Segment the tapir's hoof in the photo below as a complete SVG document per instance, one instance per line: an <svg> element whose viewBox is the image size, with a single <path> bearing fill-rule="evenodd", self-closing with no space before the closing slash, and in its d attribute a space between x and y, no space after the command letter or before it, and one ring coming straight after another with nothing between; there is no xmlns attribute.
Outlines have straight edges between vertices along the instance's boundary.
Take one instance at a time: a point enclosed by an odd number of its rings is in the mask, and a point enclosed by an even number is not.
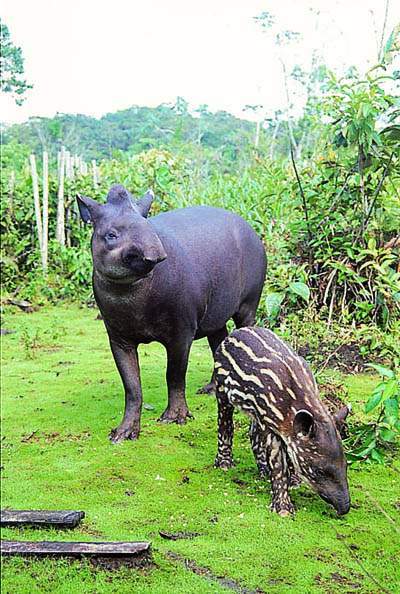
<svg viewBox="0 0 400 594"><path fill-rule="evenodd" d="M122 441L129 440L134 440L138 439L140 430L137 428L128 427L128 428L121 427L117 427L111 431L109 436L110 440L113 444L121 443Z"/></svg>
<svg viewBox="0 0 400 594"><path fill-rule="evenodd" d="M215 467L225 471L235 466L233 459L229 458L219 458L218 455L215 459L214 464Z"/></svg>
<svg viewBox="0 0 400 594"><path fill-rule="evenodd" d="M167 408L158 420L158 422L169 423L174 423L182 425L186 423L188 419L192 419L193 415L189 411L188 409L173 409Z"/></svg>
<svg viewBox="0 0 400 594"><path fill-rule="evenodd" d="M216 393L216 386L214 382L211 382L202 387L197 390L197 394L207 394L211 395Z"/></svg>
<svg viewBox="0 0 400 594"><path fill-rule="evenodd" d="M294 513L294 511L292 511L292 512L286 509L284 509L277 512L280 515L278 516L285 517L291 517Z"/></svg>

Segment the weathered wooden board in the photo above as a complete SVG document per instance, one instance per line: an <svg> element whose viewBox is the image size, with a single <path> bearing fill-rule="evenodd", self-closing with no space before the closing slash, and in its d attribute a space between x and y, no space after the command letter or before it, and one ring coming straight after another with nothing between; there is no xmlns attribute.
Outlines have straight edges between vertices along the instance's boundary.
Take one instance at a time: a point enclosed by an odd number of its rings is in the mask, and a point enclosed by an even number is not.
<svg viewBox="0 0 400 594"><path fill-rule="evenodd" d="M60 511L52 510L10 510L1 510L0 519L0 526L14 527L27 526L46 527L51 526L61 528L75 528L85 516L84 511L64 510Z"/></svg>
<svg viewBox="0 0 400 594"><path fill-rule="evenodd" d="M1 555L8 556L64 557L81 558L83 557L112 560L131 560L136 564L150 561L151 557L151 544L148 542L67 542L45 541L37 542L1 540Z"/></svg>

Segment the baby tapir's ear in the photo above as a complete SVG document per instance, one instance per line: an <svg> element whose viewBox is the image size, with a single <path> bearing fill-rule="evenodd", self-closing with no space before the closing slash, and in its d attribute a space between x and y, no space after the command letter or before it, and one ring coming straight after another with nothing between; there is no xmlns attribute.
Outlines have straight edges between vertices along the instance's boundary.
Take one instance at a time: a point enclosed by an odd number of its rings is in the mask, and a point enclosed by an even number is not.
<svg viewBox="0 0 400 594"><path fill-rule="evenodd" d="M336 425L339 429L343 426L344 422L348 415L350 411L351 410L349 406L344 406L336 412L334 416L334 420Z"/></svg>
<svg viewBox="0 0 400 594"><path fill-rule="evenodd" d="M101 205L94 200L88 197L82 196L78 193L76 196L80 214L82 219L85 223L92 224L98 213L101 207Z"/></svg>
<svg viewBox="0 0 400 594"><path fill-rule="evenodd" d="M300 433L305 436L312 436L314 429L314 419L312 414L306 410L301 410L296 413L293 423L293 430L295 435Z"/></svg>
<svg viewBox="0 0 400 594"><path fill-rule="evenodd" d="M149 189L146 193L141 199L136 202L136 207L140 213L144 218L147 218L151 205L154 199L154 195L153 191Z"/></svg>

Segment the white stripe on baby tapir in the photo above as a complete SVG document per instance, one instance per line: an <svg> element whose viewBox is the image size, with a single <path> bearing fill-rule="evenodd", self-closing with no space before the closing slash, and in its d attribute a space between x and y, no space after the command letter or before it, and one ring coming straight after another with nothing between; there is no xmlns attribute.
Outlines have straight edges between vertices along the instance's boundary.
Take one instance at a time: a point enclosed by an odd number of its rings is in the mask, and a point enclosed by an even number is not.
<svg viewBox="0 0 400 594"><path fill-rule="evenodd" d="M216 372L218 374L216 375L229 376L230 372L226 370L221 367L219 368L218 368Z"/></svg>
<svg viewBox="0 0 400 594"><path fill-rule="evenodd" d="M230 336L228 340L229 340L229 344L230 343L246 352L252 361L258 363L271 363L272 361L266 357L258 357L250 347L246 344L241 341L237 340L234 336Z"/></svg>
<svg viewBox="0 0 400 594"><path fill-rule="evenodd" d="M300 378L297 377L290 366L278 353L278 352L268 345L264 340L253 328L248 327L243 329L243 330L248 332L258 339L265 348L270 352L274 353L280 362L286 367L294 381L300 389L303 389L302 383L300 382ZM315 385L314 381L310 379L310 373L306 369L303 363L299 357L294 358L300 365L304 372L306 382L311 390L315 391ZM286 351L291 352L287 346L283 342L279 340L280 344L284 346Z"/></svg>
<svg viewBox="0 0 400 594"><path fill-rule="evenodd" d="M269 407L271 410L279 420L283 421L284 417L282 413L271 403L269 403Z"/></svg>
<svg viewBox="0 0 400 594"><path fill-rule="evenodd" d="M245 381L249 381L257 385L262 388L263 384L257 376L253 374L246 374L237 364L233 358L226 349L225 345L223 342L221 345L221 352L228 360L239 377Z"/></svg>
<svg viewBox="0 0 400 594"><path fill-rule="evenodd" d="M248 408L252 406L256 409L257 413L261 416L256 421L263 425L265 421L277 427L277 425L275 421L266 415L267 411L259 406L255 398L250 397L246 394L235 388L228 388L226 391L228 398L232 398L232 402L234 405L236 398L234 397L238 397L245 400L240 403L240 407L244 407ZM283 417L280 412L275 409L269 404L269 407L276 415L281 420L283 420ZM246 400L250 400L250 403L247 403Z"/></svg>
<svg viewBox="0 0 400 594"><path fill-rule="evenodd" d="M268 375L271 378L281 391L283 390L283 386L278 376L271 370L262 368L261 370L260 368L260 373L264 375Z"/></svg>
<svg viewBox="0 0 400 594"><path fill-rule="evenodd" d="M229 374L225 379L224 382L225 384L229 384L233 386L236 386L240 387L240 383L232 378Z"/></svg>

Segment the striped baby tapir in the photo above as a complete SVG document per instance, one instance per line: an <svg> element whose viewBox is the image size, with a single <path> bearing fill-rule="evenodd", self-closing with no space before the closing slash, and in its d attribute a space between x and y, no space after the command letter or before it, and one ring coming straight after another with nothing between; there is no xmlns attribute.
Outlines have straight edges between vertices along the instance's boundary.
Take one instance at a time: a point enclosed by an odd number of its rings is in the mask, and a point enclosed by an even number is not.
<svg viewBox="0 0 400 594"><path fill-rule="evenodd" d="M333 506L339 515L346 514L351 506L347 478L347 465L338 429L350 410L344 406L333 418L320 399L315 379L307 363L271 331L258 327L246 327L234 331L220 345L215 354L215 368L214 373L218 406L218 451L215 461L215 466L226 469L232 466L233 416L235 406L251 417L250 440L257 464L262 475L268 475L271 481L272 499L271 509L283 516L295 513L289 494L289 486L298 478L308 484L320 497Z"/></svg>

